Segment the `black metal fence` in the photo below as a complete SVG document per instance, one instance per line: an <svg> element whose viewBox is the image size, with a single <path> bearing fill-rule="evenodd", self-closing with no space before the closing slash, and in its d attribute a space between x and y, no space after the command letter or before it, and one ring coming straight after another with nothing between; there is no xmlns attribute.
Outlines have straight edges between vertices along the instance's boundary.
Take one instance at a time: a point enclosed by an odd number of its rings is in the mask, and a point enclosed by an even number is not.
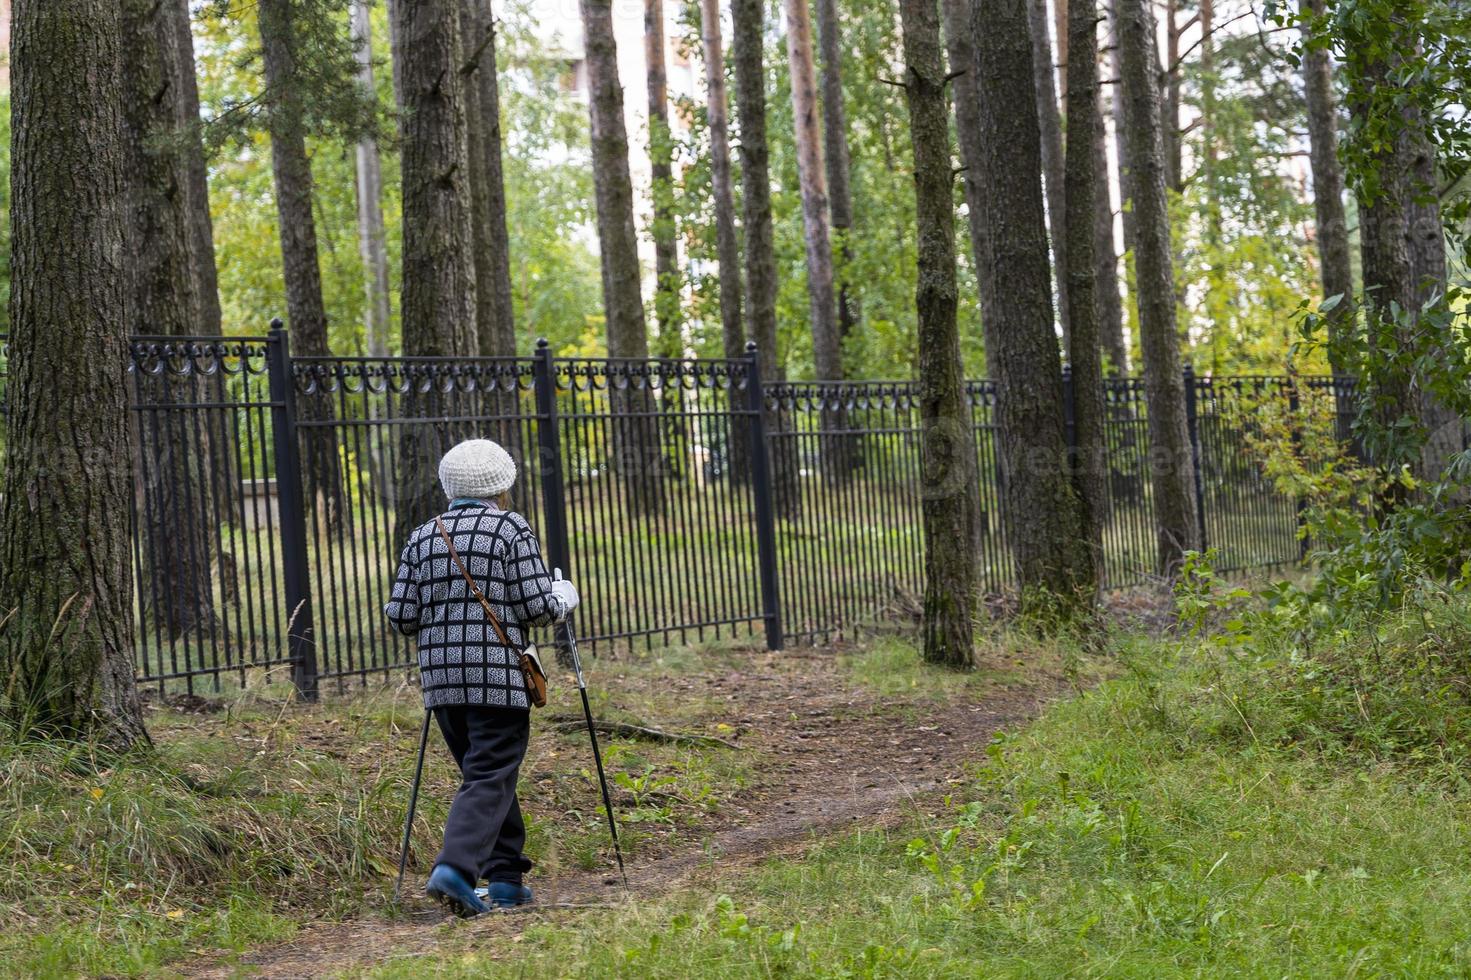
<svg viewBox="0 0 1471 980"><path fill-rule="evenodd" d="M162 689L221 689L277 670L306 691L389 673L414 661L410 642L390 631L380 613L406 532L442 507L435 466L442 452L461 438L484 435L505 443L519 463L515 505L537 526L548 560L576 580L584 596L577 627L589 646L622 648L763 632L769 646L826 640L906 606L923 591L918 386L903 382L783 383L762 387L755 358L698 361L555 358L544 344L532 358L292 358L283 329L266 336L233 338L135 337L128 370L134 432L135 499L132 508L139 678ZM1285 564L1299 559L1298 503L1277 493L1246 448L1254 408L1267 400L1331 413L1338 399L1331 378L1202 378L1186 377L1203 533L1226 570ZM1107 382L1108 510L1104 532L1106 584L1120 588L1152 577L1156 561L1144 386L1134 378ZM1015 581L1007 545L994 384L972 380L967 387L980 470L982 583L999 593ZM0 395L5 389L5 358L0 347Z"/></svg>

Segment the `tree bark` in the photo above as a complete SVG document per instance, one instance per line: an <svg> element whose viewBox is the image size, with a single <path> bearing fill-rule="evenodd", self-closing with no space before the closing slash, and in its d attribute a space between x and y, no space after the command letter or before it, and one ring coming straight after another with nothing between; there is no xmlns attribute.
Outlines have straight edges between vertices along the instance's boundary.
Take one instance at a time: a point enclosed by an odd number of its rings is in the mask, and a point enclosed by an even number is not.
<svg viewBox="0 0 1471 980"><path fill-rule="evenodd" d="M1032 64L1035 97L1041 133L1042 170L1045 184L1048 230L1056 282L1057 311L1063 335L1063 350L1071 349L1067 334L1070 326L1068 286L1069 280L1066 241L1066 212L1064 196L1064 156L1062 126L1054 77L1052 41L1046 0L1028 0L1028 23L1033 52Z"/></svg>
<svg viewBox="0 0 1471 980"><path fill-rule="evenodd" d="M581 0L589 91L592 155L608 351L612 358L647 359L649 346L640 292L640 275L622 91L618 78L610 0ZM616 465L623 476L629 507L634 514L657 513L663 506L663 467L654 402L647 388L613 388L614 438Z"/></svg>
<svg viewBox="0 0 1471 980"><path fill-rule="evenodd" d="M1115 152L1117 162L1123 237L1126 252L1133 253L1135 248L1134 207L1134 184L1126 145L1128 128L1127 107L1121 79L1123 74L1120 23L1120 0L1108 0L1110 33L1112 39L1110 59L1114 83L1112 87L1112 115L1114 124Z"/></svg>
<svg viewBox="0 0 1471 980"><path fill-rule="evenodd" d="M478 342L474 329L476 306L469 154L457 5L453 0L397 0L402 100L403 266L401 327L404 354L412 357L475 356ZM400 442L399 538L440 510L443 501L436 479L438 454L446 448L432 425L404 425ZM417 415L412 397L406 401L406 411Z"/></svg>
<svg viewBox="0 0 1471 980"><path fill-rule="evenodd" d="M776 311L777 287L766 118L765 71L763 63L763 0L732 0L732 58L734 67L742 191L742 228L744 239L744 312L747 336L758 346L764 382L775 384L785 380L785 370L778 344ZM776 513L793 521L801 512L797 480L799 464L790 439L772 439L770 444ZM769 431L784 430L782 412L770 412Z"/></svg>
<svg viewBox="0 0 1471 980"><path fill-rule="evenodd" d="M480 337L481 355L514 357L519 349L515 322L503 158L502 133L495 34L496 28L490 0L471 0L476 17L478 61L474 76L478 88L479 104L486 155L483 162L489 225L488 247L492 271L489 286L492 301L491 318L496 328L490 338ZM509 402L514 407L514 395Z"/></svg>
<svg viewBox="0 0 1471 980"><path fill-rule="evenodd" d="M474 327L476 352L489 357L501 348L500 326L497 321L496 277L498 272L492 236L495 219L491 211L491 187L487 170L492 156L499 157L499 148L491 144L492 136L482 102L481 74L485 69L484 58L487 26L480 23L478 3L461 3L457 7L460 49L457 56L457 75L461 90L464 120L470 213L471 267L473 271L475 304ZM493 53L488 66L494 74Z"/></svg>
<svg viewBox="0 0 1471 980"><path fill-rule="evenodd" d="M913 149L918 253L916 304L918 316L920 424L923 436L921 470L925 572L923 657L927 662L967 668L973 664L974 603L977 585L977 551L972 547L974 507L965 499L978 493L975 441L962 371L956 315L957 298L953 186L944 59L942 53L937 0L902 0L900 7L906 73L904 80Z"/></svg>
<svg viewBox="0 0 1471 980"><path fill-rule="evenodd" d="M840 338L845 341L861 318L859 292L851 276L851 233L853 221L853 210L850 183L850 156L842 81L842 42L840 21L836 0L817 0L817 12L821 68L820 76L825 158L829 195L829 209L836 254L837 312Z"/></svg>
<svg viewBox="0 0 1471 980"><path fill-rule="evenodd" d="M288 318L294 355L303 356L331 355L321 283L313 206L313 176L307 150L303 98L298 77L295 16L292 0L259 0L257 11L267 92L268 122ZM308 504L314 511L320 504L327 526L336 531L342 527L345 502L335 436L330 428L304 433L304 489ZM303 401L300 414L309 421L327 421L334 416L330 399L316 398Z"/></svg>
<svg viewBox="0 0 1471 980"><path fill-rule="evenodd" d="M804 237L815 376L818 381L834 381L843 379L841 341L836 314L828 200L808 0L784 0L800 193L802 202ZM846 435L846 413L837 399L824 399L822 426L828 434L820 441L824 475L830 480L845 481L851 474L851 454Z"/></svg>
<svg viewBox="0 0 1471 980"><path fill-rule="evenodd" d="M184 129L183 87L178 82L191 59L182 48L173 20L179 13L177 7L152 0L125 0L121 7L124 114L125 278L130 328L142 333L184 336L200 334L200 257L197 253L187 155L188 137L197 138L197 129ZM208 425L192 425L177 411L162 411L139 418L140 456L147 461L141 497L143 556L148 585L142 596L142 613L163 637L175 638L213 626L211 551L207 531L216 509L208 489L212 470ZM207 384L196 378L174 386L164 377L155 388L147 378L150 403L208 401Z"/></svg>
<svg viewBox="0 0 1471 980"><path fill-rule="evenodd" d="M1200 549L1199 517L1194 489L1194 461L1188 428L1177 324L1159 97L1157 57L1153 19L1145 0L1118 0L1123 92L1126 104L1126 148L1135 191L1136 291L1148 415L1151 474L1160 572L1171 576L1177 572L1185 551Z"/></svg>
<svg viewBox="0 0 1471 980"><path fill-rule="evenodd" d="M1179 121L1181 101L1180 44L1182 31L1178 19L1178 0L1165 0L1166 63L1164 67L1161 133L1165 152L1166 180L1168 188L1178 193L1183 189L1182 144Z"/></svg>
<svg viewBox="0 0 1471 980"><path fill-rule="evenodd" d="M194 330L205 336L216 336L223 332L211 214L209 202L207 168L201 134L200 105L188 0L165 0L167 21L175 33L175 49L178 53L176 78L172 83L180 89L176 103L183 146L187 203L196 268L198 300L198 317Z"/></svg>
<svg viewBox="0 0 1471 980"><path fill-rule="evenodd" d="M1129 371L1128 347L1124 337L1123 315L1114 227L1114 212L1112 207L1105 127L1102 120L1103 99L1101 85L1095 104L1098 121L1093 134L1093 164L1096 181L1094 231L1095 279L1101 348L1107 359L1107 369L1110 374L1127 375Z"/></svg>
<svg viewBox="0 0 1471 980"><path fill-rule="evenodd" d="M1069 361L1071 366L1074 430L1073 476L1083 508L1095 582L1102 579L1102 526L1108 511L1107 479L1109 474L1105 434L1105 406L1100 322L1107 304L1098 280L1096 200L1100 184L1095 168L1101 128L1097 64L1097 0L1070 0L1068 15L1067 119L1068 123L1065 186L1069 307L1071 319ZM1116 309L1119 299L1115 291L1112 302ZM1112 259L1111 240L1106 254Z"/></svg>
<svg viewBox="0 0 1471 980"><path fill-rule="evenodd" d="M1344 374L1347 346L1351 341L1354 324L1354 294L1350 248L1344 201L1344 175L1338 156L1338 120L1333 91L1329 54L1326 48L1304 43L1303 64L1315 213L1316 236L1324 298L1340 297L1339 302L1328 315L1330 365L1335 374ZM1302 17L1310 19L1323 16L1323 0L1300 0Z"/></svg>
<svg viewBox="0 0 1471 980"><path fill-rule="evenodd" d="M678 359L683 353L683 342L680 332L680 281L673 200L672 145L669 125L663 0L644 0L645 56L648 96L648 146L650 155L653 214L650 231L655 253L655 285L654 306L659 355Z"/></svg>
<svg viewBox="0 0 1471 980"><path fill-rule="evenodd" d="M371 356L380 357L387 354L391 325L391 315L384 221L381 203L382 191L381 159L377 139L366 134L355 146L359 251L365 274L365 336L367 351ZM367 97L376 101L371 43L371 0L352 0L351 21L358 67L358 80Z"/></svg>
<svg viewBox="0 0 1471 980"><path fill-rule="evenodd" d="M982 152L977 182L982 190L983 215L992 232L990 282L1007 284L993 299L995 325L988 331L990 371L996 382L1008 536L1018 569L1024 612L1068 617L1096 591L1083 506L1070 477L1064 421L1060 355L1054 332L1046 231L1041 182L1041 143L1026 0L984 0L975 7L973 34L979 41L977 53Z"/></svg>
<svg viewBox="0 0 1471 980"><path fill-rule="evenodd" d="M711 141L711 182L715 216L718 271L718 291L722 322L722 342L724 355L731 359L740 357L744 351L745 338L742 324L740 247L736 226L732 187L727 105L719 0L701 0L701 29L707 85L707 115ZM769 357L775 352L764 352Z"/></svg>
<svg viewBox="0 0 1471 980"><path fill-rule="evenodd" d="M994 303L995 285L989 278L993 263L990 253L989 230L984 213L984 191L979 180L984 150L981 133L978 69L972 26L972 0L941 0L948 60L955 75L952 81L956 122L957 146L964 176L964 186L973 259L976 267L983 334L988 355L993 346Z"/></svg>
<svg viewBox="0 0 1471 980"><path fill-rule="evenodd" d="M131 487L125 375L128 312L125 275L124 129L119 6L106 0L16 0L12 8L11 87L12 104L10 365L3 500L0 507L0 609L7 622L0 636L5 673L0 710L19 733L56 734L122 750L148 742L135 682L129 514Z"/></svg>

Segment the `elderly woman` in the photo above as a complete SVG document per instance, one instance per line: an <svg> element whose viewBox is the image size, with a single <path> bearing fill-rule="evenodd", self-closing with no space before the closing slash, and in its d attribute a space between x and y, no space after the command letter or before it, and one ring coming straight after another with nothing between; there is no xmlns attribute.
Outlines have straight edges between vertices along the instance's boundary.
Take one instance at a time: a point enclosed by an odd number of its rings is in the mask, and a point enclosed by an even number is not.
<svg viewBox="0 0 1471 980"><path fill-rule="evenodd" d="M489 440L469 440L452 447L439 464L439 479L450 502L444 513L414 530L405 545L385 615L401 633L416 637L424 704L433 714L463 777L446 822L443 845L425 890L460 916L472 916L493 908L527 904L533 896L521 879L533 864L523 854L527 833L516 795L518 773L528 744L530 700L519 657L528 644L527 628L560 622L579 602L572 584L549 577L535 537L526 520L509 508L509 492L516 478L515 462L504 448ZM488 881L488 889L476 894L479 879Z"/></svg>

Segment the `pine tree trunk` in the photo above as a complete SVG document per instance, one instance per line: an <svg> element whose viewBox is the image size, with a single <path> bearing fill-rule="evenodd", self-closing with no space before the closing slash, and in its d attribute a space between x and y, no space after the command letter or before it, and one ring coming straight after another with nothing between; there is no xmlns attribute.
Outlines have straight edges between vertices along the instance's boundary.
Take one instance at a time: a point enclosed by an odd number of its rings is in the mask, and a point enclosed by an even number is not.
<svg viewBox="0 0 1471 980"><path fill-rule="evenodd" d="M201 335L214 336L223 333L211 212L209 202L207 168L200 131L200 102L195 64L189 6L189 0L164 0L168 20L175 34L177 76L173 83L180 88L177 104L183 149L188 210L196 265L198 300L198 318L194 330Z"/></svg>
<svg viewBox="0 0 1471 980"><path fill-rule="evenodd" d="M711 186L715 218L718 273L717 285L722 325L722 349L725 358L734 359L744 355L745 338L742 324L740 247L736 226L732 186L726 86L719 0L701 0L701 34L707 86L707 114L711 144ZM733 480L744 481L749 473L749 454L746 439L733 420L728 439L729 472ZM774 352L764 352L768 358Z"/></svg>
<svg viewBox="0 0 1471 980"><path fill-rule="evenodd" d="M743 355L745 341L742 324L740 247L736 226L732 187L726 87L719 0L701 0L701 27L707 86L707 113L711 144L711 182L715 216L718 269L718 291L722 322L722 340L724 356L733 359ZM774 351L763 352L770 358Z"/></svg>
<svg viewBox="0 0 1471 980"><path fill-rule="evenodd" d="M1066 213L1064 197L1064 154L1062 128L1054 76L1052 43L1046 0L1028 0L1028 23L1033 52L1032 65L1035 97L1041 133L1042 168L1045 184L1049 239L1056 278L1057 311L1063 334L1063 351L1070 350L1068 332L1070 328L1068 285L1069 280L1066 241Z"/></svg>
<svg viewBox="0 0 1471 980"><path fill-rule="evenodd" d="M397 0L402 105L403 267L401 327L404 353L409 356L475 356L477 340L474 330L476 304L471 222L472 207L458 15L455 0ZM442 509L443 499L436 477L438 459L450 437L428 424L403 426L399 461L398 539ZM405 413L418 415L413 397L405 399Z"/></svg>
<svg viewBox="0 0 1471 980"><path fill-rule="evenodd" d="M1351 256L1344 201L1344 175L1338 156L1338 126L1328 50L1305 44L1303 64L1316 225L1316 236L1324 298L1340 297L1339 303L1328 315L1330 364L1335 375L1345 371L1345 355L1354 330L1354 295ZM1323 0L1301 0L1301 14L1307 18L1317 18L1323 14Z"/></svg>
<svg viewBox="0 0 1471 980"><path fill-rule="evenodd" d="M840 338L845 341L861 318L859 292L850 272L853 212L850 176L851 169L842 81L842 36L836 0L816 0L821 66L820 76L826 169L829 194L829 210L835 247L838 325Z"/></svg>
<svg viewBox="0 0 1471 980"><path fill-rule="evenodd" d="M653 203L653 216L650 230L655 252L655 288L654 307L660 357L679 358L683 353L683 342L680 333L680 277L673 206L672 142L669 125L663 0L644 0L645 30L645 53L648 99L649 150L651 166L651 192Z"/></svg>
<svg viewBox="0 0 1471 980"><path fill-rule="evenodd" d="M478 91L478 108L485 154L482 171L485 179L487 212L489 216L488 252L492 273L489 280L490 316L495 328L491 337L480 337L480 354L487 356L514 357L518 349L513 300L506 195L504 180L502 134L494 19L490 0L470 0L475 14L475 49L478 53L473 77ZM516 403L513 396L508 405L513 411ZM477 283L477 299L482 284Z"/></svg>
<svg viewBox="0 0 1471 980"><path fill-rule="evenodd" d="M490 188L486 168L492 152L481 100L480 77L482 48L477 12L473 4L462 2L457 5L459 41L460 46L456 59L464 122L470 213L471 267L473 271L475 304L474 325L476 353L488 355L497 347L498 335L493 282L496 273L491 238Z"/></svg>
<svg viewBox="0 0 1471 980"><path fill-rule="evenodd" d="M1120 81L1126 103L1126 147L1135 194L1136 292L1148 416L1153 507L1158 540L1159 570L1173 576L1186 551L1200 548L1199 517L1194 489L1194 460L1187 427L1186 402L1176 315L1171 244L1159 102L1158 71L1153 18L1145 0L1118 0L1123 74Z"/></svg>
<svg viewBox="0 0 1471 980"><path fill-rule="evenodd" d="M1161 134L1165 151L1166 186L1178 194L1183 188L1182 144L1179 120L1181 100L1180 45L1182 31L1178 21L1178 0L1165 0L1166 63L1164 67Z"/></svg>
<svg viewBox="0 0 1471 980"><path fill-rule="evenodd" d="M1102 579L1102 528L1108 512L1107 482L1109 473L1105 434L1105 406L1100 322L1106 302L1097 275L1096 195L1101 185L1095 169L1101 121L1097 65L1097 0L1070 0L1068 15L1067 119L1068 123L1065 187L1069 307L1071 319L1069 359L1071 366L1075 449L1073 469L1075 485L1082 501L1095 582Z"/></svg>
<svg viewBox="0 0 1471 980"><path fill-rule="evenodd" d="M1107 0L1109 7L1108 19L1112 43L1110 60L1114 83L1112 87L1112 112L1115 140L1115 155L1117 160L1123 237L1126 252L1133 253L1135 248L1134 207L1134 184L1126 145L1128 129L1127 107L1121 79L1123 74L1120 22L1120 0Z"/></svg>
<svg viewBox="0 0 1471 980"><path fill-rule="evenodd" d="M984 216L984 191L979 181L984 150L981 133L978 69L972 26L972 0L941 0L948 60L955 75L952 81L956 122L957 145L963 174L973 260L976 268L983 334L988 355L995 344L993 337L995 284L988 278L994 263L990 255L989 229Z"/></svg>
<svg viewBox="0 0 1471 980"><path fill-rule="evenodd" d="M8 621L0 636L4 673L0 710L15 728L91 741L119 751L148 742L134 675L132 587L128 518L132 488L125 375L128 313L125 274L124 134L119 5L106 0L16 0L12 9L12 94L10 363L3 500L0 504L0 609Z"/></svg>
<svg viewBox="0 0 1471 980"><path fill-rule="evenodd" d="M808 0L784 0L799 181L801 195L814 366L817 381L834 381L843 379L841 343L836 315L833 266L827 192ZM828 480L846 481L851 474L849 444L842 432L847 428L846 415L837 399L825 399L821 425L828 434L821 441L822 468Z"/></svg>
<svg viewBox="0 0 1471 980"><path fill-rule="evenodd" d="M1115 235L1105 128L1102 118L1103 99L1101 87L1095 105L1098 121L1093 138L1093 164L1096 181L1095 194L1095 256L1097 303L1101 348L1107 359L1107 369L1110 374L1127 375L1129 371L1128 347L1125 340Z"/></svg>
<svg viewBox="0 0 1471 980"><path fill-rule="evenodd" d="M971 521L976 510L965 498L978 494L975 442L962 369L956 316L957 298L953 182L944 60L942 54L937 0L902 0L900 8L906 69L904 80L914 158L918 272L916 298L919 327L919 404L923 442L921 467L925 573L923 657L928 662L966 668L973 664L973 616L978 577Z"/></svg>
<svg viewBox="0 0 1471 980"><path fill-rule="evenodd" d="M990 281L1007 285L993 300L995 322L988 334L988 360L996 382L1008 536L1017 566L1024 611L1069 616L1096 590L1083 506L1069 474L1060 357L1054 331L1046 229L1041 182L1041 139L1034 88L1033 54L1025 0L985 0L975 7L982 154L977 181L982 190L983 215L992 231Z"/></svg>
<svg viewBox="0 0 1471 980"><path fill-rule="evenodd" d="M359 251L365 274L365 330L367 351L371 356L382 357L388 352L391 326L390 292L384 221L381 203L382 195L381 156L376 138L366 134L355 146ZM371 0L353 0L351 14L358 69L358 81L369 98L376 100L371 42Z"/></svg>
<svg viewBox="0 0 1471 980"><path fill-rule="evenodd" d="M732 58L734 67L742 190L742 228L744 239L744 311L747 337L758 346L764 381L771 384L785 381L785 371L778 344L776 311L777 287L766 118L765 70L763 63L763 0L732 0ZM776 514L791 521L801 513L797 479L799 464L790 439L777 439L770 442ZM768 420L768 431L786 431L785 414L775 411Z"/></svg>
<svg viewBox="0 0 1471 980"><path fill-rule="evenodd" d="M581 0L589 97L592 157L608 349L610 357L644 359L650 355L642 302L628 148L611 13L611 0ZM614 448L617 468L623 475L629 510L636 514L655 514L663 508L663 467L654 399L646 388L613 388Z"/></svg>
<svg viewBox="0 0 1471 980"><path fill-rule="evenodd" d="M179 78L192 62L172 21L178 8L152 0L126 0L122 5L122 42L126 219L125 280L130 322L141 333L187 336L200 333L200 272L204 259L195 252L196 235L187 159L188 137L198 133L180 127L185 115ZM166 410L141 414L136 418L142 478L140 540L147 587L141 590L142 615L161 637L177 638L214 628L209 527L214 519L210 423L191 422L181 411ZM150 404L208 401L211 383L201 378L173 386L165 379L139 378L136 382Z"/></svg>
<svg viewBox="0 0 1471 980"><path fill-rule="evenodd" d="M298 89L295 15L292 0L259 0L257 8L266 86L273 175L292 350L296 356L330 356L320 274L313 207L313 176L306 146L303 93ZM323 521L335 532L343 526L345 500L334 431L327 427L303 432L303 479L307 504L314 512L321 506ZM335 416L331 400L323 398L303 399L299 414L306 421L327 421Z"/></svg>

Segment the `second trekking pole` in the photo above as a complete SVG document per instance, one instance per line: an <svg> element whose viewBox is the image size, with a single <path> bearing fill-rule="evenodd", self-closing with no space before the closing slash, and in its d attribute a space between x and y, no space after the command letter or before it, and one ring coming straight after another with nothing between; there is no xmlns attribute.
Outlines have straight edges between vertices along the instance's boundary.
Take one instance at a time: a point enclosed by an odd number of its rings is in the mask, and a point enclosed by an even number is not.
<svg viewBox="0 0 1471 980"><path fill-rule="evenodd" d="M571 657L591 742L594 759L611 837L620 874L625 890L628 885L609 788L603 766L597 735L575 637L569 617L558 627L559 638L566 647ZM557 580L561 578L561 569L556 569L553 574Z"/></svg>

